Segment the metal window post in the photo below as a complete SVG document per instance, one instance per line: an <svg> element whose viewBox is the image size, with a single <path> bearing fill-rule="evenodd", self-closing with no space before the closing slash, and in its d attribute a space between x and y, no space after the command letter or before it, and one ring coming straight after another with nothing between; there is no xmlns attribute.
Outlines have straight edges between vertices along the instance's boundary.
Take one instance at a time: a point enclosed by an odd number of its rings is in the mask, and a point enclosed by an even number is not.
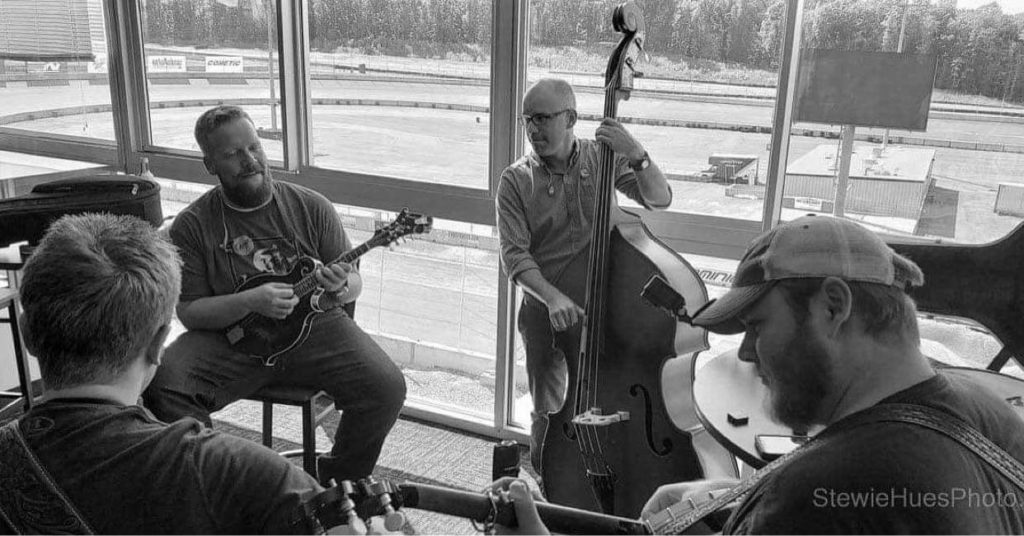
<svg viewBox="0 0 1024 536"><path fill-rule="evenodd" d="M799 64L802 29L803 0L787 0L786 17L786 29L782 49L782 63L780 67L773 122L771 147L769 158L762 222L762 230L768 230L777 225L781 218L783 191L785 180L785 170L787 163L795 95L796 74Z"/></svg>

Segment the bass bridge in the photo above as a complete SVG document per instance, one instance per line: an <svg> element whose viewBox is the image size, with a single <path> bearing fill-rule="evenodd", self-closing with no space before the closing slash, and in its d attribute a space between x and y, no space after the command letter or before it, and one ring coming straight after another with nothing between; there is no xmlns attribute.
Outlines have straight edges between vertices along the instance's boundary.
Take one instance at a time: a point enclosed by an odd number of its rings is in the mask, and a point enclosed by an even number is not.
<svg viewBox="0 0 1024 536"><path fill-rule="evenodd" d="M602 409L597 407L592 407L586 411L575 416L572 420L572 424L583 426L608 426L620 422L628 421L631 414L627 411L618 411L612 414L605 415Z"/></svg>

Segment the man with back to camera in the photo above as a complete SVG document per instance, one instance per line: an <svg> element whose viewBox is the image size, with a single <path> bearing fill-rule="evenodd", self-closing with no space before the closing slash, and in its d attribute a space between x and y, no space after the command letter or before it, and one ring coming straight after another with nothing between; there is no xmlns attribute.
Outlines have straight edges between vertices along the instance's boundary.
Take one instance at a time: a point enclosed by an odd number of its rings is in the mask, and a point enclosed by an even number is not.
<svg viewBox="0 0 1024 536"><path fill-rule="evenodd" d="M45 390L42 401L16 422L28 448L78 512L83 524L98 534L310 533L315 527L298 509L304 496L322 491L312 477L264 446L206 429L192 418L165 424L136 403L159 366L180 289L180 259L176 251L147 223L132 216L92 215L66 216L53 224L24 267L21 289L22 325L26 346L38 359ZM32 463L25 457L12 459L19 451L12 435L0 434L0 472L18 471L0 478L0 532L4 532L4 518L17 525L20 533L76 533L66 516L54 516L59 510L39 485L31 487Z"/></svg>
<svg viewBox="0 0 1024 536"><path fill-rule="evenodd" d="M1024 422L1007 403L970 379L934 370L921 351L915 304L905 291L923 283L923 274L913 262L899 255L873 233L848 220L811 215L780 225L755 239L740 262L731 290L694 316L693 323L723 334L745 333L739 358L754 362L769 391L769 407L775 420L795 429L825 426L810 444L767 475L741 501L723 528L725 533L916 533L1017 534L1024 532L1024 490L955 440L935 431L909 423L862 421L866 410L878 411L887 405L908 404L934 409L948 421L962 420L1020 463L1024 463ZM735 486L736 480L705 480L661 486L647 503L641 516L646 517L684 499L706 501L710 492ZM545 533L523 484L505 480L494 485L509 489L524 523L516 533ZM859 507L836 497L864 497Z"/></svg>
<svg viewBox="0 0 1024 536"><path fill-rule="evenodd" d="M207 170L221 182L177 215L169 233L184 258L181 301L177 309L178 317L188 330L169 346L163 366L144 395L147 408L166 422L190 415L209 425L211 413L268 385L303 386L327 391L342 414L330 454L317 459L318 479L325 484L331 479L356 480L372 473L386 437L398 417L407 392L403 374L376 343L340 307L355 300L361 291L361 278L353 266L341 263L320 267L315 276L325 292L321 301L329 310L314 317L307 340L280 356L275 367L266 367L261 360L233 350L222 330L253 312L275 319L285 319L299 302L290 284L273 281L235 294L237 286L250 277L267 274L287 274L302 255L330 262L352 247L333 206L324 196L300 185L274 180L253 121L240 107L219 106L204 112L196 122L195 137L202 151Z"/></svg>
<svg viewBox="0 0 1024 536"><path fill-rule="evenodd" d="M559 289L561 274L574 259L589 252L596 185L599 178L600 144L608 145L615 154L614 184L617 189L648 209L664 209L670 205L672 194L664 176L638 141L614 119L605 118L597 129L594 140L577 138L573 132L577 121L576 99L572 88L565 80L544 78L531 85L524 97L522 122L534 152L519 159L502 172L496 196L496 208L502 266L510 279L525 291L517 322L526 351L528 381L534 406L531 431L531 463L537 471L541 470L541 449L548 422L548 414L562 408L567 381L565 354L556 343L555 332L575 330L585 314L582 307L565 294L564 286Z"/></svg>

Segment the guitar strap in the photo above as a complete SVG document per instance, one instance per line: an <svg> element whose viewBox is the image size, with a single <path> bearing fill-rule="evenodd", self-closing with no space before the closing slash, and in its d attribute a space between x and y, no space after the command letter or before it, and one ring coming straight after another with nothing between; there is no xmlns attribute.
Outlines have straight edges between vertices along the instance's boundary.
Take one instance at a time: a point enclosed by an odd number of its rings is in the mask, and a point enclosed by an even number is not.
<svg viewBox="0 0 1024 536"><path fill-rule="evenodd" d="M831 428L813 438L805 444L768 464L727 492L697 506L682 516L673 515L669 508L652 516L646 521L654 534L681 534L710 514L720 510L748 493L766 476L795 457L824 444L827 437L856 427L879 422L896 422L917 425L944 435L954 440L995 469L1020 489L1024 491L1024 463L1016 459L960 418L923 405L898 403L877 405L859 412L841 421Z"/></svg>
<svg viewBox="0 0 1024 536"><path fill-rule="evenodd" d="M32 451L18 428L18 420L13 420L0 428L0 520L9 525L15 534L94 534L93 530L46 470Z"/></svg>

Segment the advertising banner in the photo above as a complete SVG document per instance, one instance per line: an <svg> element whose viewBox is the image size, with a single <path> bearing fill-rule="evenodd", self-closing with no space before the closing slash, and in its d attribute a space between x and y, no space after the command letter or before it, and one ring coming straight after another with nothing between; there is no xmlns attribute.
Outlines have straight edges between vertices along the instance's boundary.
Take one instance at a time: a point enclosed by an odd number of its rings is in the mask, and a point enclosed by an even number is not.
<svg viewBox="0 0 1024 536"><path fill-rule="evenodd" d="M178 72L182 73L186 72L186 56L164 56L147 56L147 72Z"/></svg>
<svg viewBox="0 0 1024 536"><path fill-rule="evenodd" d="M205 59L205 70L209 73L243 73L243 58L239 56L207 56Z"/></svg>

